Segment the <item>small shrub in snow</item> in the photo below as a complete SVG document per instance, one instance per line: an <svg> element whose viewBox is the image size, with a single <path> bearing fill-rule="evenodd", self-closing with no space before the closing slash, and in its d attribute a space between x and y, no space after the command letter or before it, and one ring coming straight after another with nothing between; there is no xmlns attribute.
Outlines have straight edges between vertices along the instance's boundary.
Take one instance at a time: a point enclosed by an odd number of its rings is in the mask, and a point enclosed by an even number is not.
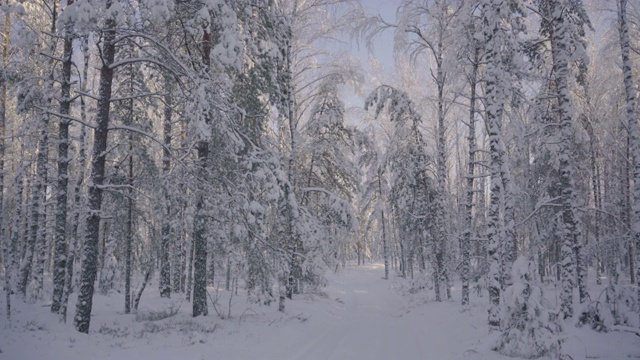
<svg viewBox="0 0 640 360"><path fill-rule="evenodd" d="M28 331L45 331L49 329L44 325L37 322L33 320L29 321L27 321L24 325L24 329Z"/></svg>
<svg viewBox="0 0 640 360"><path fill-rule="evenodd" d="M607 332L613 325L613 316L608 307L603 305L600 301L590 301L592 302L585 303L580 311L580 315L578 321L578 327L588 324L595 330L599 332Z"/></svg>
<svg viewBox="0 0 640 360"><path fill-rule="evenodd" d="M616 285L610 285L599 295L598 300L588 303L581 311L578 326L590 324L593 329L597 331L606 332L616 325L635 327L638 321L637 313L640 309L637 303L636 294L632 288Z"/></svg>
<svg viewBox="0 0 640 360"><path fill-rule="evenodd" d="M168 309L164 309L159 311L137 312L136 315L136 321L140 322L143 321L157 321L165 319L172 317L178 313L181 305L177 305L172 302Z"/></svg>
<svg viewBox="0 0 640 360"><path fill-rule="evenodd" d="M513 264L512 276L514 283L505 290L502 305L502 322L503 332L498 341L495 350L504 355L514 357L518 357L530 359L545 356L560 357L561 341L558 335L560 327L557 321L557 316L546 308L542 288L533 281L533 274L536 266L531 260L525 257L521 257Z"/></svg>
<svg viewBox="0 0 640 360"><path fill-rule="evenodd" d="M98 329L98 333L102 335L106 335L110 336L114 338L125 338L129 336L130 332L129 333L129 328L125 327L119 327L115 323L113 327L108 326L104 324Z"/></svg>
<svg viewBox="0 0 640 360"><path fill-rule="evenodd" d="M198 333L211 334L215 332L218 327L218 324L214 324L211 326L205 325L192 320L184 320L182 321L176 322L172 324L172 328L177 329L178 332L185 334L194 333Z"/></svg>
<svg viewBox="0 0 640 360"><path fill-rule="evenodd" d="M635 289L628 287L617 285L610 285L605 289L606 303L610 310L613 317L614 325L619 325L635 327L638 326L638 317L637 313L640 311L640 307L638 306Z"/></svg>

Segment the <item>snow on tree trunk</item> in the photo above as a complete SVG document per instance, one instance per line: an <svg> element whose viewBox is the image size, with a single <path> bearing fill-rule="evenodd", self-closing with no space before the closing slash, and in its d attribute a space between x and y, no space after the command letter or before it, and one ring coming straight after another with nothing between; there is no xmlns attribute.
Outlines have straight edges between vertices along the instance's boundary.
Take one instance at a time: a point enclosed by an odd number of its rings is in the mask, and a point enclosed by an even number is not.
<svg viewBox="0 0 640 360"><path fill-rule="evenodd" d="M436 201L436 215L437 236L435 249L436 251L436 268L434 280L436 281L434 285L436 297L436 301L441 301L440 284L441 280L445 279L446 294L448 299L450 299L450 290L448 282L448 278L447 267L445 263L445 257L447 241L446 216L446 206L445 202L447 191L446 181L447 177L446 152L446 132L445 123L444 100L445 75L442 67L443 58L442 29L440 36L436 58L437 108L438 125L437 128L437 181L438 193Z"/></svg>
<svg viewBox="0 0 640 360"><path fill-rule="evenodd" d="M207 232L207 219L204 213L205 209L205 196L204 189L200 188L197 194L196 207L194 218L194 226L193 249L194 253L193 266L193 290L192 315L195 317L202 315L204 316L208 315L207 298L207 240L206 236ZM209 156L209 145L208 140L200 140L197 146L198 171L201 179L206 179L207 165L207 159ZM210 55L212 43L211 35L206 28L203 35L203 64L207 73L210 71ZM208 125L211 121L210 114L205 114L205 121ZM206 185L201 184L202 188Z"/></svg>
<svg viewBox="0 0 640 360"><path fill-rule="evenodd" d="M169 182L168 178L171 167L170 153L169 149L171 145L172 111L171 97L172 85L170 76L165 73L165 94L164 121L163 128L164 144L162 162L162 169L163 175L165 196L164 201L162 222L160 268L160 293L161 297L170 297L171 291L171 277L170 254L171 237L174 233L172 229L171 195L169 189Z"/></svg>
<svg viewBox="0 0 640 360"><path fill-rule="evenodd" d="M66 236L67 224L68 173L69 126L70 121L64 117L69 115L71 103L70 94L71 81L72 51L72 41L69 23L64 29L65 32L62 69L60 112L62 116L59 121L58 158L58 177L56 207L56 216L54 246L54 260L53 291L51 311L55 313L59 313L64 290L67 255L67 240ZM67 6L72 4L74 0L67 0Z"/></svg>
<svg viewBox="0 0 640 360"><path fill-rule="evenodd" d="M295 173L296 156L299 150L297 122L295 115L295 92L293 78L293 61L292 46L291 42L293 38L293 24L286 24L283 45L283 66L281 78L281 106L287 121L290 139L290 151L288 160L287 175L288 184L284 185L289 189L285 193L285 197L286 207L285 212L287 224L287 233L286 233L283 246L287 247L289 263L286 284L286 298L292 299L293 292L297 293L297 285L301 278L300 260L298 255L302 250L300 241L296 227L296 219L297 209L295 209L295 186L296 182ZM293 5L293 9L294 15L297 10L298 4L296 0ZM294 19L295 15L291 17Z"/></svg>
<svg viewBox="0 0 640 360"><path fill-rule="evenodd" d="M383 248L384 270L384 279L389 279L389 249L388 244L386 227L385 223L384 210L382 207L380 210L381 214L382 232ZM378 187L379 197L382 198L382 182L381 184L382 171L380 168L378 171Z"/></svg>
<svg viewBox="0 0 640 360"><path fill-rule="evenodd" d="M485 4L483 8L484 16L489 27L485 31L487 68L485 77L486 85L486 126L488 130L490 161L490 201L487 219L487 235L489 242L488 248L489 262L489 298L490 304L488 321L490 329L498 329L500 325L499 311L501 284L502 280L500 272L500 250L502 242L501 236L500 203L503 190L500 177L502 165L502 157L500 151L501 125L501 119L504 101L500 96L499 90L503 84L500 82L502 74L499 65L499 54L500 44L497 39L493 36L499 34L494 21L495 12L500 12L491 4Z"/></svg>
<svg viewBox="0 0 640 360"><path fill-rule="evenodd" d="M634 183L632 195L633 199L631 228L632 236L635 242L635 248L636 254L640 254L640 133L638 127L636 96L632 72L633 66L630 54L630 50L631 46L629 32L629 27L627 23L627 0L619 0L618 16L620 41L624 82L626 98L626 114L629 127L630 145L632 153L633 167L633 177ZM640 304L640 264L637 260L640 256L636 256L636 268L630 271L636 271L637 291L637 303Z"/></svg>
<svg viewBox="0 0 640 360"><path fill-rule="evenodd" d="M476 153L477 149L475 131L476 102L477 100L476 96L477 80L479 64L479 56L480 50L478 46L474 46L474 54L471 73L469 78L470 90L469 125L467 140L468 138L468 167L466 183L465 225L464 237L461 244L462 258L461 272L462 288L462 296L461 303L463 307L469 307L469 298L470 292L469 288L470 268L471 239L473 232L473 203L475 188L475 171Z"/></svg>
<svg viewBox="0 0 640 360"><path fill-rule="evenodd" d="M0 219L0 244L3 245L5 273L5 284L4 289L6 296L6 311L7 319L10 319L11 314L12 270L14 260L18 255L13 251L10 240L5 231L4 203L5 155L6 115L7 97L7 83L8 79L5 75L8 61L9 44L11 24L11 17L8 11L5 16L5 25L3 59L2 65L3 67L2 76L0 76L0 111L0 215L2 215L2 219ZM16 207L20 209L21 203L22 191L19 191L19 198L16 199Z"/></svg>
<svg viewBox="0 0 640 360"><path fill-rule="evenodd" d="M129 139L129 149L128 168L129 166L128 182L127 215L125 246L125 314L131 313L132 298L131 295L131 282L133 263L133 222L134 200L134 196L133 189L134 185L133 170L133 138L130 134Z"/></svg>
<svg viewBox="0 0 640 360"><path fill-rule="evenodd" d="M515 230L515 195L512 188L511 179L507 163L507 157L506 150L502 142L500 145L501 168L500 175L502 182L503 195L504 219L502 246L501 267L501 273L503 277L501 284L503 290L512 284L511 275L511 269L518 254L517 241Z"/></svg>
<svg viewBox="0 0 640 360"><path fill-rule="evenodd" d="M589 146L591 175L591 191L593 195L593 201L595 209L593 229L595 244L596 244L595 251L596 283L601 286L602 280L602 266L603 262L602 255L602 251L600 243L600 227L601 207L600 172L598 162L598 151L596 147L597 139L590 119L586 116L582 115L581 118L583 124L588 134L590 143Z"/></svg>
<svg viewBox="0 0 640 360"><path fill-rule="evenodd" d="M96 127L94 131L94 141L92 154L91 179L88 192L88 212L86 230L86 237L84 242L82 268L78 298L74 320L74 326L79 332L88 333L90 324L94 289L98 265L98 251L99 231L103 193L102 185L104 184L108 129L110 117L110 106L112 90L113 72L111 65L114 61L115 52L116 22L113 18L107 18L102 33L102 65L100 72L99 90L96 112ZM108 10L111 6L113 1L109 0L105 3Z"/></svg>
<svg viewBox="0 0 640 360"><path fill-rule="evenodd" d="M86 153L86 144L85 142L87 127L82 125L78 141L79 145L77 165L78 170L77 177L75 184L74 195L73 223L66 265L67 265L65 276L65 288L61 302L61 307L59 312L61 320L66 323L68 300L74 286L73 281L74 265L78 248L80 217L82 210L82 184L84 180L85 173ZM84 59L81 90L86 91L90 56L88 42L88 36L84 36L82 43L82 50ZM80 113L82 121L86 121L86 105L83 96L80 99Z"/></svg>
<svg viewBox="0 0 640 360"><path fill-rule="evenodd" d="M558 132L559 160L559 170L560 176L559 183L561 211L560 233L562 240L560 255L562 290L560 295L562 317L567 318L573 316L573 290L575 285L576 267L577 260L575 255L580 253L579 230L576 215L574 172L571 160L573 128L573 112L568 81L569 77L569 61L573 39L570 39L568 19L563 13L563 8L568 5L560 1L550 1L551 31L551 43L555 94L557 102L556 112L559 122Z"/></svg>
<svg viewBox="0 0 640 360"><path fill-rule="evenodd" d="M500 199L502 192L502 183L499 177L500 159L497 148L498 147L500 127L496 123L495 114L490 114L487 110L487 120L489 124L489 150L491 154L490 163L491 178L490 183L490 201L487 219L487 235L489 242L487 250L489 258L489 287L488 285L490 306L489 311L489 327L492 329L498 329L500 325L499 312L501 284L502 280L500 272L500 246L501 242L500 235ZM490 86L495 86L487 79L487 95L488 99Z"/></svg>
<svg viewBox="0 0 640 360"><path fill-rule="evenodd" d="M45 114L43 121L39 144L36 159L36 174L35 185L32 191L31 198L31 216L29 219L29 232L26 244L26 251L21 264L19 290L23 297L27 297L27 288L33 274L34 279L39 271L38 264L39 260L33 261L37 250L44 250L44 246L40 246L37 244L41 229L40 224L41 220L44 216L44 207L42 204L45 196L46 168L47 147L48 139L47 130L48 126L49 116Z"/></svg>
<svg viewBox="0 0 640 360"><path fill-rule="evenodd" d="M501 291L504 287L504 277L502 273L510 264L508 257L512 254L514 245L513 232L507 226L513 226L511 192L504 187L509 185L508 174L506 170L506 156L502 138L502 122L505 104L512 98L512 77L516 45L514 35L518 30L515 25L517 13L522 11L520 4L514 3L505 8L502 0L485 0L482 5L483 28L481 34L485 44L485 58L486 66L485 81L486 85L485 96L486 111L485 120L489 140L490 166L490 202L487 219L487 227L489 266L489 298L490 304L488 320L490 330L495 330L500 327L499 308ZM500 215L500 208L504 205L506 225L502 223Z"/></svg>

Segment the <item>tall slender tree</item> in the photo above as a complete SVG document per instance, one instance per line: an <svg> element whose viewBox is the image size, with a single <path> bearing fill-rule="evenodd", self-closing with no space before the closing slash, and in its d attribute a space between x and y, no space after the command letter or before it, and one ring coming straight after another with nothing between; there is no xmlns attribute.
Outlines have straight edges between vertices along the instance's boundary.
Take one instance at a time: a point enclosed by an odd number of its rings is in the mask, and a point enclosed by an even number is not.
<svg viewBox="0 0 640 360"><path fill-rule="evenodd" d="M580 231L577 215L575 175L574 164L571 157L572 150L573 124L574 109L570 94L569 80L571 73L571 60L577 58L584 64L587 60L579 57L586 56L584 50L584 26L589 24L589 20L580 0L539 0L539 11L542 17L541 30L544 36L548 36L551 48L552 64L552 93L555 101L554 112L557 116L558 125L555 137L558 141L559 151L559 186L561 208L559 233L562 239L561 254L561 268L562 290L560 295L562 317L567 318L573 316L573 293L576 275L583 277L576 269L581 269L581 257Z"/></svg>
<svg viewBox="0 0 640 360"><path fill-rule="evenodd" d="M51 311L57 314L60 309L64 290L67 255L67 201L68 197L69 131L70 120L68 117L70 113L71 103L70 93L71 87L71 77L72 57L73 51L72 24L67 24L63 27L64 37L62 64L62 74L60 94L60 113L58 141L58 162L56 212L55 237L54 244L55 248L54 263L53 295ZM73 0L67 0L67 6L73 4Z"/></svg>
<svg viewBox="0 0 640 360"><path fill-rule="evenodd" d="M94 141L92 153L91 172L88 195L89 201L88 205L89 209L86 226L86 235L83 250L82 270L78 298L74 320L74 326L79 332L88 333L90 324L94 289L98 266L98 246L103 190L102 186L105 179L105 166L109 121L110 123L110 106L112 94L112 86L114 70L112 66L114 62L116 47L116 19L112 15L107 17L100 31L102 38L102 45L101 54L102 66L100 70L99 92L96 113L96 127L94 131ZM113 4L113 0L106 0L105 5L105 10L109 10Z"/></svg>
<svg viewBox="0 0 640 360"><path fill-rule="evenodd" d="M632 217L631 226L632 238L635 242L635 254L633 252L631 245L629 249L629 256L631 260L635 256L636 264L632 261L630 261L631 272L636 271L635 279L638 281L637 300L640 304L640 266L638 261L640 249L640 132L638 128L638 122L636 97L636 90L634 85L633 68L633 64L630 55L631 44L630 40L627 10L627 0L619 0L618 5L618 27L620 42L622 61L622 66L624 85L626 98L625 111L628 125L630 146L632 154L633 175L634 185L632 193L633 204L632 207Z"/></svg>
<svg viewBox="0 0 640 360"><path fill-rule="evenodd" d="M504 152L502 136L502 126L506 106L513 94L512 78L514 71L514 59L517 48L515 33L519 30L517 20L523 12L523 5L518 1L488 0L482 2L482 27L481 34L485 47L485 60L486 64L485 79L486 86L485 95L485 122L489 138L490 168L491 179L490 184L490 206L488 211L487 226L489 265L489 298L490 304L488 321L490 329L494 330L500 327L499 307L501 290L504 286L502 272L511 270L501 266L501 256L510 256L501 252L507 239L502 238L504 223L500 216L500 210L504 203L513 199L505 199L504 176Z"/></svg>

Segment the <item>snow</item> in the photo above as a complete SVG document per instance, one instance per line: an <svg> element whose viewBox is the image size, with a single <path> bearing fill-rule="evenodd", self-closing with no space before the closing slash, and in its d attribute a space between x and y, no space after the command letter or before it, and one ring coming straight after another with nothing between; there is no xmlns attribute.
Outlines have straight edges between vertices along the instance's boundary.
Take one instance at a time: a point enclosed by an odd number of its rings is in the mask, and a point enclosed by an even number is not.
<svg viewBox="0 0 640 360"><path fill-rule="evenodd" d="M219 298L217 310L225 316L223 320L212 307L208 317L190 317L190 304L174 293L172 299L161 299L156 284L149 285L142 298L138 315L123 315L124 295L114 292L106 296L95 294L94 310L89 336L76 332L70 322L62 325L43 303L26 304L13 297L13 316L10 323L6 321L5 304L0 304L0 359L156 359L306 359L509 359L491 350L500 333L489 334L486 323L488 300L472 292L469 310L463 310L459 304L460 288L457 283L453 288L454 302L433 302L433 290L409 291L410 281L395 277L383 281L384 266L378 263L358 267L350 265L329 277L329 284L321 293L300 295L287 302L286 313L277 312L277 305L267 306L248 303L242 289L229 300L230 292L210 287L209 292L213 298ZM597 333L587 327L577 328L567 324L563 349L574 359L594 358L601 359L617 359L640 357L640 337L628 332ZM162 320L152 319L172 310L178 310L176 315ZM229 303L231 317L227 317ZM76 299L70 299L71 307Z"/></svg>

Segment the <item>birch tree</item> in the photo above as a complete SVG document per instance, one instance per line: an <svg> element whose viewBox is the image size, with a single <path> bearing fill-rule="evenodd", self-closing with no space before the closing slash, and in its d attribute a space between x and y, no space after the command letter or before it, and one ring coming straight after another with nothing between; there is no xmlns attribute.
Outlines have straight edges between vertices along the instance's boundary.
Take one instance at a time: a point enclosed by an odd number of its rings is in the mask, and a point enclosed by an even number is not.
<svg viewBox="0 0 640 360"><path fill-rule="evenodd" d="M521 29L517 19L523 12L522 4L515 1L507 1L498 0L482 2L482 39L485 45L485 58L486 64L485 80L486 84L485 97L485 122L489 138L490 166L491 179L490 186L490 204L487 221L488 253L490 258L489 271L489 298L490 304L488 321L490 329L498 329L500 325L499 311L500 295L503 285L501 257L510 255L502 252L503 243L510 240L505 239L502 231L503 223L500 214L501 205L506 201L513 201L505 198L504 175L503 169L505 164L502 134L502 125L506 105L512 96L513 89L512 82L517 46L514 35Z"/></svg>
<svg viewBox="0 0 640 360"><path fill-rule="evenodd" d="M71 86L71 73L73 49L72 24L66 23L63 29L64 39L62 61L62 74L60 93L60 103L59 108L60 118L58 126L59 130L58 139L58 161L56 214L55 235L54 274L53 285L54 285L51 311L55 313L59 312L61 305L63 295L67 266L67 239L66 235L67 229L67 200L68 196L69 132L70 119L66 118L70 115L71 100L70 94ZM67 6L73 4L73 0L67 0Z"/></svg>
<svg viewBox="0 0 640 360"><path fill-rule="evenodd" d="M635 251L636 267L634 270L633 261L630 262L632 272L636 271L636 279L638 282L637 301L640 305L640 266L638 261L640 248L640 133L638 129L638 123L636 97L636 92L632 70L633 66L630 54L631 45L630 41L627 11L627 0L619 0L618 5L618 27L622 60L622 66L624 86L626 98L626 102L625 107L630 139L630 146L632 153L633 176L634 184L632 191L632 200L633 198L631 228L632 238L635 242Z"/></svg>
<svg viewBox="0 0 640 360"><path fill-rule="evenodd" d="M78 298L74 320L74 326L79 332L88 333L90 324L94 289L98 265L98 247L100 220L100 214L102 203L104 178L108 131L110 116L110 105L112 93L113 69L114 58L116 50L115 46L117 22L113 14L105 19L103 26L99 30L103 40L101 54L102 66L100 70L99 92L96 113L96 127L94 131L94 142L92 152L91 173L88 194L89 201L88 205L89 211L86 222L86 236L83 248L82 270ZM104 10L109 11L113 4L112 0L106 0Z"/></svg>
<svg viewBox="0 0 640 360"><path fill-rule="evenodd" d="M542 21L541 30L543 35L548 36L551 48L552 64L552 88L550 89L555 101L554 112L557 116L557 130L554 136L558 142L559 150L559 184L561 212L560 219L560 234L562 238L561 255L562 270L561 275L562 282L561 303L561 313L564 318L573 317L573 290L575 286L576 268L581 269L582 265L580 238L580 230L577 218L577 212L574 165L571 156L572 149L573 125L574 110L570 94L569 82L571 62L575 61L586 62L583 41L584 25L589 25L589 21L581 1L549 0L543 0L538 3Z"/></svg>

